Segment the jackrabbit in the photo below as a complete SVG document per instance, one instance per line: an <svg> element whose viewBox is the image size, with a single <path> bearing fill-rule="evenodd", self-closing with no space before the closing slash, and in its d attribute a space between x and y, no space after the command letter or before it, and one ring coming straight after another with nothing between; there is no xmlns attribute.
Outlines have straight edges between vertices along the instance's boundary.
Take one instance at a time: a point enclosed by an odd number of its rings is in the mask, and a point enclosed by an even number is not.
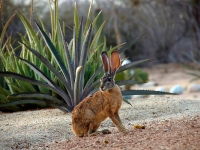
<svg viewBox="0 0 200 150"><path fill-rule="evenodd" d="M101 53L101 56L104 68L104 75L101 79L100 90L95 93L94 94L87 97L81 102L76 106L72 112L72 129L75 135L79 137L81 137L91 135L95 135L95 133L99 133L97 130L99 127L102 121L104 121L108 116L116 126L120 132L126 131L126 130L121 121L118 112L121 106L122 102L122 95L119 87L115 83L114 79L116 72L116 71L120 66L120 60L118 51L112 51L110 61L107 54L105 51Z"/></svg>

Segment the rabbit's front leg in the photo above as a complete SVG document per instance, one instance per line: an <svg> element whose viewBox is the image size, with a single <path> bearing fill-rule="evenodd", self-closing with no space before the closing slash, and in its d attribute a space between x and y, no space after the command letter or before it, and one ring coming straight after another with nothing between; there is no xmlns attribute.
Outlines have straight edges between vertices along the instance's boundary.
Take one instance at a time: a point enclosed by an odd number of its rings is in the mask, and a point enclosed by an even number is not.
<svg viewBox="0 0 200 150"><path fill-rule="evenodd" d="M91 123L89 129L89 136L95 136L105 134L110 134L111 132L107 129L105 129L101 131L97 131L98 127L99 129L100 123Z"/></svg>
<svg viewBox="0 0 200 150"><path fill-rule="evenodd" d="M91 122L89 126L89 132L87 133L91 134L95 132L96 132L100 125L101 124L96 122L98 121L94 122Z"/></svg>
<svg viewBox="0 0 200 150"><path fill-rule="evenodd" d="M123 125L120 119L118 112L114 113L113 115L113 113L109 115L111 116L109 116L112 121L116 126L120 132L125 132L126 130L126 129Z"/></svg>

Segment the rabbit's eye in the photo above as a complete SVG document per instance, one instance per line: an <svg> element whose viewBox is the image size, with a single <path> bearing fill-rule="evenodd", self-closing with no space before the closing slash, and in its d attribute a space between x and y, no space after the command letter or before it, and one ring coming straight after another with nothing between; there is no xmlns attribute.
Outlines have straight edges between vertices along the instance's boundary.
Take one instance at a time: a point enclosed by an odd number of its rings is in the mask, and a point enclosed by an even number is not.
<svg viewBox="0 0 200 150"><path fill-rule="evenodd" d="M107 81L111 82L111 78L109 77Z"/></svg>

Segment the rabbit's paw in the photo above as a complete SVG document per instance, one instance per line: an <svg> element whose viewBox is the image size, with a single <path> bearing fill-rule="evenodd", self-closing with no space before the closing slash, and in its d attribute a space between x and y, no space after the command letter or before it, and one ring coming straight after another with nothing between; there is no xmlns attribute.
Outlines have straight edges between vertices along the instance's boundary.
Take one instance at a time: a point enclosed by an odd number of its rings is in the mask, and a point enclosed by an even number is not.
<svg viewBox="0 0 200 150"><path fill-rule="evenodd" d="M119 132L127 132L128 131L125 127L122 127L118 128Z"/></svg>
<svg viewBox="0 0 200 150"><path fill-rule="evenodd" d="M105 129L101 131L92 132L94 133L89 134L89 136L96 136L104 134L111 134L111 131L107 129Z"/></svg>
<svg viewBox="0 0 200 150"><path fill-rule="evenodd" d="M96 136L104 134L100 131L96 131L88 135L91 136Z"/></svg>

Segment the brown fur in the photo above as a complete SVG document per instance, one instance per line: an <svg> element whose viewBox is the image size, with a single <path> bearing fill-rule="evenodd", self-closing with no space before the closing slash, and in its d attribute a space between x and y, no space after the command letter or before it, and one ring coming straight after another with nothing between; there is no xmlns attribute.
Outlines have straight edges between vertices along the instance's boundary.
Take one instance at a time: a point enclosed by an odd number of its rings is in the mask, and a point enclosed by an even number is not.
<svg viewBox="0 0 200 150"><path fill-rule="evenodd" d="M119 131L125 131L125 129L120 119L118 112L121 106L122 102L122 95L120 89L116 84L112 89L104 91L98 90L100 91L98 91L92 95L87 97L75 107L72 113L72 129L75 135L79 137L87 136L92 133L96 132L100 125L102 121L104 121L108 116L116 126L117 127Z"/></svg>

